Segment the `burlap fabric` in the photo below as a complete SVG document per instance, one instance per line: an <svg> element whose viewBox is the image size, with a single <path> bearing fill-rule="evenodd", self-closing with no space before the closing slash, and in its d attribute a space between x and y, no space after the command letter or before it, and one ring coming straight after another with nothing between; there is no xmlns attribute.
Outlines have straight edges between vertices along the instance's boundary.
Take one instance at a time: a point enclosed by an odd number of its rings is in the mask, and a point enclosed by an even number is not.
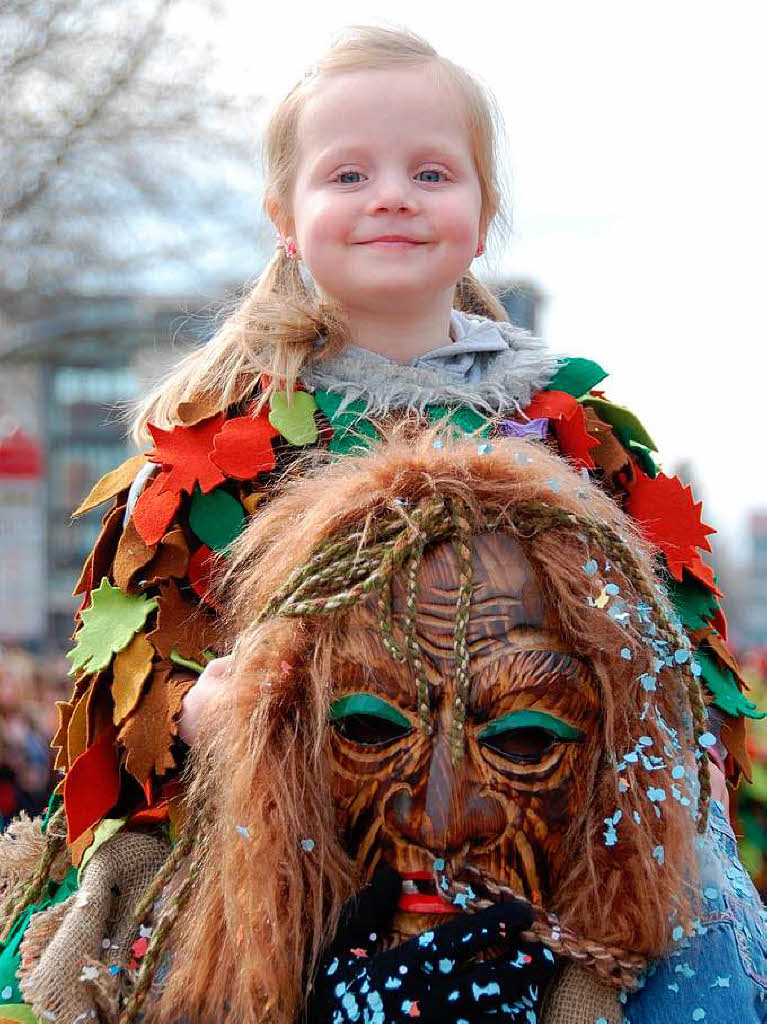
<svg viewBox="0 0 767 1024"><path fill-rule="evenodd" d="M550 987L544 1001L541 1013L541 1024L593 1024L603 1018L609 1024L622 1024L622 1010L616 989L600 980L593 971L573 962L565 965L560 975Z"/></svg>
<svg viewBox="0 0 767 1024"><path fill-rule="evenodd" d="M34 874L46 847L47 839L41 830L42 817L30 818L25 812L21 812L0 835L0 899L4 903L12 897L18 896L20 891ZM63 878L69 866L68 854L65 848L52 864L50 877L59 883Z"/></svg>
<svg viewBox="0 0 767 1024"><path fill-rule="evenodd" d="M130 963L133 943L140 934L133 915L138 900L169 853L169 843L162 837L153 833L121 832L101 846L88 864L79 891L63 903L34 916L21 947L22 962L18 974L24 999L41 1021L54 1021L58 1024L72 1024L94 1020L112 1022L117 1019L121 997L131 985Z"/></svg>

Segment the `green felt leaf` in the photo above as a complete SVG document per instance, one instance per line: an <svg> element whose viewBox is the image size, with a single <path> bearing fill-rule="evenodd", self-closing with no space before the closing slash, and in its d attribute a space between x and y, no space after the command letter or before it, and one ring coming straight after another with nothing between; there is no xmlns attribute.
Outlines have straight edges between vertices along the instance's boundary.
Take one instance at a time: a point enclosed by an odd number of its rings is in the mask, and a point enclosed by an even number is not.
<svg viewBox="0 0 767 1024"><path fill-rule="evenodd" d="M644 445L630 439L627 432L619 429L614 429L615 434L624 446L639 464L641 468L651 479L655 479L659 472L659 468L650 450Z"/></svg>
<svg viewBox="0 0 767 1024"><path fill-rule="evenodd" d="M734 717L745 717L755 719L767 718L767 712L759 712L755 703L749 700L740 690L731 671L720 663L709 647L704 643L695 651L694 656L701 666L701 679L713 696L715 705Z"/></svg>
<svg viewBox="0 0 767 1024"><path fill-rule="evenodd" d="M224 551L240 534L244 526L246 515L242 504L221 487L204 494L199 487L195 487L190 506L189 525L197 537L209 547L218 552Z"/></svg>
<svg viewBox="0 0 767 1024"><path fill-rule="evenodd" d="M570 358L563 363L543 390L550 391L561 391L578 398L586 394L609 375L598 363L582 358Z"/></svg>
<svg viewBox="0 0 767 1024"><path fill-rule="evenodd" d="M654 452L658 450L656 445L639 420L631 411L626 408L599 398L590 397L583 399L582 404L590 406L602 421L611 425L624 444L626 443L617 432L621 431L627 439L636 442Z"/></svg>
<svg viewBox="0 0 767 1024"><path fill-rule="evenodd" d="M201 675L204 670L204 666L193 659L184 658L175 647L170 651L170 661L180 667L187 668Z"/></svg>
<svg viewBox="0 0 767 1024"><path fill-rule="evenodd" d="M490 426L487 419L472 409L464 407L450 408L444 405L430 405L425 408L429 422L436 423L447 421L446 425L450 426L455 436L476 434L482 437L487 437L490 432Z"/></svg>
<svg viewBox="0 0 767 1024"><path fill-rule="evenodd" d="M711 619L718 609L718 603L714 594L685 571L682 582L671 579L668 589L670 598L686 629L695 631L709 625Z"/></svg>
<svg viewBox="0 0 767 1024"><path fill-rule="evenodd" d="M343 396L339 394L317 390L314 395L317 404L330 423L333 430L333 437L328 448L332 452L342 454L363 451L369 446L369 440L375 440L378 436L373 425L365 415L365 404L359 400L350 403L342 412L338 412Z"/></svg>
<svg viewBox="0 0 767 1024"><path fill-rule="evenodd" d="M314 415L317 407L314 397L306 392L298 391L292 393L289 405L287 392L276 392L271 395L270 404L269 422L291 445L302 446L316 443L318 436Z"/></svg>
<svg viewBox="0 0 767 1024"><path fill-rule="evenodd" d="M149 614L157 608L157 601L142 595L130 595L115 587L104 576L98 589L91 592L91 603L81 614L82 627L77 631L75 647L66 655L72 662L71 674L82 668L91 674L108 666L114 654L122 650L144 625Z"/></svg>

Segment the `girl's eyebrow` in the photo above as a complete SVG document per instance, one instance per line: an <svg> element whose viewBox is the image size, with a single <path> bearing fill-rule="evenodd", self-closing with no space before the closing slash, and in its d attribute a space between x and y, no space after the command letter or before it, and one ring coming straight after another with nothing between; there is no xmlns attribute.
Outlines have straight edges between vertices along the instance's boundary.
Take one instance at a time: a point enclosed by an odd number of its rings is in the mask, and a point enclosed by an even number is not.
<svg viewBox="0 0 767 1024"><path fill-rule="evenodd" d="M375 143L369 144L357 142L337 143L320 152L313 162L313 169L333 163L351 162L364 157L368 157L375 148ZM462 163L465 158L444 140L425 141L420 143L408 156L408 161L416 162L430 158L444 160L449 163Z"/></svg>

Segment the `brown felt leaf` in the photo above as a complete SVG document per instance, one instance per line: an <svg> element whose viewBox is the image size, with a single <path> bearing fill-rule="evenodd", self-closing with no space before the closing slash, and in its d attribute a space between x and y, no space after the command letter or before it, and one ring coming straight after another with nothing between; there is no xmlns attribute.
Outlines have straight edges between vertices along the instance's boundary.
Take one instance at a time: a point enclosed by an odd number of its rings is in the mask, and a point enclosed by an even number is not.
<svg viewBox="0 0 767 1024"><path fill-rule="evenodd" d="M151 669L154 650L145 633L138 632L125 649L117 654L113 663L113 678L111 688L113 703L113 723L120 726L124 720L135 708L141 696L145 682Z"/></svg>
<svg viewBox="0 0 767 1024"><path fill-rule="evenodd" d="M79 516L96 507L130 486L139 471L146 461L146 457L142 453L129 458L118 467L105 475L96 483L88 495L72 514L73 518Z"/></svg>
<svg viewBox="0 0 767 1024"><path fill-rule="evenodd" d="M241 502L245 508L249 517L253 515L258 507L262 504L266 496L264 492L254 492L241 498Z"/></svg>
<svg viewBox="0 0 767 1024"><path fill-rule="evenodd" d="M105 671L99 674L87 695L87 741L89 748L99 735L112 725L113 703L111 694L110 673Z"/></svg>
<svg viewBox="0 0 767 1024"><path fill-rule="evenodd" d="M198 396L189 401L180 403L176 410L178 418L184 426L193 426L200 422L213 416L222 411L220 403L212 396Z"/></svg>
<svg viewBox="0 0 767 1024"><path fill-rule="evenodd" d="M74 707L67 728L67 751L68 767L70 767L79 755L84 752L87 747L87 719L88 692L82 696ZM98 675L92 678L91 687L98 681Z"/></svg>
<svg viewBox="0 0 767 1024"><path fill-rule="evenodd" d="M176 650L182 657L200 661L204 650L216 649L216 635L215 620L200 607L184 599L175 583L171 581L160 587L159 605L156 628L148 636L157 652L165 659L169 661L172 650Z"/></svg>
<svg viewBox="0 0 767 1024"><path fill-rule="evenodd" d="M68 756L67 733L74 706L71 702L57 701L56 705L59 716L59 723L58 728L51 742L51 748L57 750L54 768L58 771L66 771L68 767Z"/></svg>
<svg viewBox="0 0 767 1024"><path fill-rule="evenodd" d="M102 528L91 553L84 566L83 571L73 592L73 596L87 592L96 587L104 576L108 574L115 556L115 545L121 532L125 506L124 501L112 509L102 518Z"/></svg>
<svg viewBox="0 0 767 1024"><path fill-rule="evenodd" d="M188 677L176 679L171 665L167 665L155 674L148 689L135 710L124 723L118 735L127 752L125 767L143 786L153 773L160 776L175 768L176 764L170 749L177 732L177 718L180 713L183 697L196 681Z"/></svg>
<svg viewBox="0 0 767 1024"><path fill-rule="evenodd" d="M113 565L113 578L115 585L125 592L130 592L135 576L152 560L157 549L157 545L147 545L138 532L131 517L122 533L118 543Z"/></svg>
<svg viewBox="0 0 767 1024"><path fill-rule="evenodd" d="M145 579L146 585L155 585L174 577L179 578L185 575L189 561L189 549L183 531L180 526L176 525L162 538L155 555L145 570Z"/></svg>
<svg viewBox="0 0 767 1024"><path fill-rule="evenodd" d="M747 722L744 716L733 717L725 714L721 730L721 739L725 747L749 783L753 782L752 765L747 748Z"/></svg>
<svg viewBox="0 0 767 1024"><path fill-rule="evenodd" d="M590 406L585 406L584 410L587 432L598 439L600 445L591 451L591 456L596 466L603 471L608 482L612 482L613 474L624 470L630 463L630 457L615 435L610 425L602 422Z"/></svg>

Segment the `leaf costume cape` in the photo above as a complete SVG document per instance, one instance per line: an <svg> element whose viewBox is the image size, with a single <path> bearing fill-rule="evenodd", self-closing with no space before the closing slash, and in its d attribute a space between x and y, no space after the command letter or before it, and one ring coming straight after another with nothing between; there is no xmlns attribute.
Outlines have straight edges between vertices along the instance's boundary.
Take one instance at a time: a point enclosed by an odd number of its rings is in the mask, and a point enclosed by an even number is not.
<svg viewBox="0 0 767 1024"><path fill-rule="evenodd" d="M607 374L595 362L576 358L535 362L533 347L522 342L515 357L527 384L510 393L501 369L480 384L466 404L459 404L460 387L430 392L428 371L412 373L419 391L397 392L396 373L384 399L374 402L340 372L332 381L320 362L291 396L278 391L256 412L262 380L248 403L219 412L202 401L185 403L178 411L180 424L168 430L150 427L155 446L101 478L74 514L79 515L110 501L97 541L73 592L82 596L70 655L74 685L70 700L58 703L59 727L53 742L62 779L51 802L64 798L70 858L79 867L118 829L177 824L180 790L177 778L186 751L177 734L182 699L208 660L223 653L217 636L215 600L209 588L211 572L293 462L309 449L323 449L341 457L373 442L385 422L407 413L448 431L476 436L478 445L491 445L495 436L537 437L602 485L639 524L666 564L671 598L694 644L696 664L712 702L723 714L722 738L731 771L751 774L745 747L745 718L759 716L725 642L727 628L713 572L701 558L713 530L704 524L689 487L657 469L653 440L636 417L595 390ZM14 970L22 925L0 955L0 983ZM343 352L337 362L344 371L352 365L355 355ZM651 675L642 684L653 689Z"/></svg>

